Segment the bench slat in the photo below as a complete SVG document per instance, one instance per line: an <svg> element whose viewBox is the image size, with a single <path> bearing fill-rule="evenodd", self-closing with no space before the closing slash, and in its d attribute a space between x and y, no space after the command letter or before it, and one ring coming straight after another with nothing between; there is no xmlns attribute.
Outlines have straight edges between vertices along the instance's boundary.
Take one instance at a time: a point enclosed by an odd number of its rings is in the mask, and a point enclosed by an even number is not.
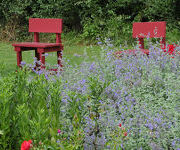
<svg viewBox="0 0 180 150"><path fill-rule="evenodd" d="M50 47L58 46L62 46L62 44L58 43L46 43L32 42L21 42L23 43L18 43L12 44L13 46L20 47L37 47L41 48Z"/></svg>

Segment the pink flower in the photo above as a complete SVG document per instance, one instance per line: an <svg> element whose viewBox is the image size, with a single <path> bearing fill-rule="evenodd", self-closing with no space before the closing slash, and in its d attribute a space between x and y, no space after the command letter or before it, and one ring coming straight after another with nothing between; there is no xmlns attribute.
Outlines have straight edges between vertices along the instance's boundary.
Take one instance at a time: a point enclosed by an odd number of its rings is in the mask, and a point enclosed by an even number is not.
<svg viewBox="0 0 180 150"><path fill-rule="evenodd" d="M58 132L59 135L61 132L61 130L59 128L57 132Z"/></svg>

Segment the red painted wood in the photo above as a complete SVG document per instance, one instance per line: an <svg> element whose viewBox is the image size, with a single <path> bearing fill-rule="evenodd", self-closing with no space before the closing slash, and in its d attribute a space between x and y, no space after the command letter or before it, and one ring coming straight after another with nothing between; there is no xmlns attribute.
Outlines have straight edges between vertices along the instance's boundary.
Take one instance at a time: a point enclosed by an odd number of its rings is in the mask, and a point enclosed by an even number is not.
<svg viewBox="0 0 180 150"><path fill-rule="evenodd" d="M61 34L57 33L56 34L56 43L61 43Z"/></svg>
<svg viewBox="0 0 180 150"><path fill-rule="evenodd" d="M48 19L34 18L30 18L29 21L29 32L36 32L51 33L62 33L62 19Z"/></svg>
<svg viewBox="0 0 180 150"><path fill-rule="evenodd" d="M22 59L22 52L21 51L17 51L17 66L21 67L21 64L20 66Z"/></svg>
<svg viewBox="0 0 180 150"><path fill-rule="evenodd" d="M165 37L164 37L160 39L160 45L162 49L165 48L166 44Z"/></svg>
<svg viewBox="0 0 180 150"><path fill-rule="evenodd" d="M21 48L19 47L15 47L15 49L14 49L16 52L21 51Z"/></svg>
<svg viewBox="0 0 180 150"><path fill-rule="evenodd" d="M38 61L40 60L39 53L38 54L37 50L35 50L35 57L37 58L37 62ZM37 63L36 61L36 66L35 68L36 70L39 66L38 62Z"/></svg>
<svg viewBox="0 0 180 150"><path fill-rule="evenodd" d="M44 49L42 48L38 48L37 51L39 53L39 57L41 64L41 69L44 69L45 67L45 56Z"/></svg>
<svg viewBox="0 0 180 150"><path fill-rule="evenodd" d="M39 52L38 54L37 50L35 50L35 56L37 59L38 61L39 59Z"/></svg>
<svg viewBox="0 0 180 150"><path fill-rule="evenodd" d="M22 60L22 51L33 50L35 50L35 58L36 56L37 60L40 60L42 64L41 65L41 69L45 68L45 55L43 55L47 52L57 52L58 61L58 65L62 67L62 60L61 62L62 57L62 53L61 53L64 47L63 47L61 39L62 27L62 19L48 19L34 18L30 18L29 21L29 32L34 32L34 42L29 42L15 43L11 45L14 46L15 50L17 53L17 64L20 68L20 64ZM39 40L39 32L50 33L56 33L56 43L40 43ZM38 67L38 64L36 64L36 67Z"/></svg>
<svg viewBox="0 0 180 150"><path fill-rule="evenodd" d="M165 47L166 43L165 41L166 31L166 22L137 22L133 23L133 36L134 38L138 38L140 46L138 47L144 49L144 43L143 38L160 38L160 44L161 48Z"/></svg>
<svg viewBox="0 0 180 150"><path fill-rule="evenodd" d="M144 42L143 38L140 38L138 39L139 43L139 47L140 49L144 49Z"/></svg>
<svg viewBox="0 0 180 150"><path fill-rule="evenodd" d="M62 52L61 51L57 51L57 62L60 67L62 67Z"/></svg>
<svg viewBox="0 0 180 150"><path fill-rule="evenodd" d="M145 54L149 55L149 50L144 50L144 38L160 38L160 43L161 48L165 47L166 43L165 41L166 31L166 22L162 21L164 22L137 22L133 23L133 38L137 38L138 39L140 51L144 53ZM133 52L133 53L136 51L128 50L124 53L131 53ZM123 51L121 51L117 53L121 54L125 52Z"/></svg>
<svg viewBox="0 0 180 150"><path fill-rule="evenodd" d="M164 22L137 22L133 23L133 38L148 38L146 37L152 38L156 38L165 37L166 35L166 22L162 21Z"/></svg>
<svg viewBox="0 0 180 150"><path fill-rule="evenodd" d="M32 42L21 42L23 43L18 43L12 44L13 46L22 47L30 47L39 48L37 47L41 48L45 48L47 47L50 48L48 47L62 46L62 44L58 43L46 43Z"/></svg>
<svg viewBox="0 0 180 150"><path fill-rule="evenodd" d="M35 32L34 33L34 42L39 42L39 33Z"/></svg>

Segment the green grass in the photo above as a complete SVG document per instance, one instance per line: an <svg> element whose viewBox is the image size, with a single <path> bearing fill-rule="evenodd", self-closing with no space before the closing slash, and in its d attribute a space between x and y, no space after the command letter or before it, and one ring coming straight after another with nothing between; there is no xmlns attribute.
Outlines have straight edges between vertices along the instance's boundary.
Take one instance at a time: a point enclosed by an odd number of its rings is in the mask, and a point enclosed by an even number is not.
<svg viewBox="0 0 180 150"><path fill-rule="evenodd" d="M86 61L94 61L94 57L95 55L97 59L101 52L101 47L96 45L91 45L79 44L82 43L87 43L87 41L82 42L75 33L71 32L65 37L63 36L63 40L64 48L63 57L66 61L69 60L69 64L73 65L77 64L77 65L81 64L84 60L86 58ZM11 43L4 42L0 42L0 72L3 76L16 70L17 65L16 58L16 53L14 50L14 48ZM33 63L34 51L26 51L22 53L23 55L23 62L24 60L27 64L31 64ZM171 41L176 42L179 36L180 36L177 31L178 30L173 30L171 33L167 34L167 43L171 43ZM46 64L55 65L57 64L57 60L56 53L47 53L49 54L46 58ZM41 38L42 42L45 41L50 40L47 42L53 42L55 37L53 35L49 36L44 38L46 39L43 39L43 35ZM122 44L125 46L120 48L125 50L134 48L132 46L132 45ZM146 40L145 38L145 48L148 48L147 38ZM86 50L86 52L88 57L89 58L83 56L83 55ZM119 45L117 49L117 50L120 49ZM31 39L27 40L27 41L31 41L33 39L29 40ZM155 39L154 44L156 40L157 42L157 39ZM2 69L4 70L2 73Z"/></svg>
<svg viewBox="0 0 180 150"><path fill-rule="evenodd" d="M65 58L65 60L69 60L69 64L73 65L77 64L78 65L82 62L83 62L85 57L83 57L84 53L85 52L86 52L88 57L88 61L92 61L94 60L93 56L98 56L100 53L100 48L99 46L95 46L89 45L91 46L71 45L66 45L68 46L64 46L63 58ZM16 55L16 51L15 53L14 48L11 44L13 43L8 43L0 42L0 65L1 70L3 67L4 69L3 73L0 71L2 75L6 75L11 72L15 71L17 66ZM34 52L33 50L31 51L26 51L22 53L23 61L24 61L28 64L32 64L33 62ZM57 63L57 57L55 52L53 53L47 53L49 54L46 58L46 63L52 65L56 65Z"/></svg>

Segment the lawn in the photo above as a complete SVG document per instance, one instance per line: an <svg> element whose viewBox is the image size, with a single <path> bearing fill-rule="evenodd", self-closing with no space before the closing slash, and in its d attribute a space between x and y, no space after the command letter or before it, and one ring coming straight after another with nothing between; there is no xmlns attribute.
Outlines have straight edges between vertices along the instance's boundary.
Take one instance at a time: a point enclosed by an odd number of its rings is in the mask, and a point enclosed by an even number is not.
<svg viewBox="0 0 180 150"><path fill-rule="evenodd" d="M88 61L92 61L94 60L93 56L98 56L100 53L100 47L98 46L92 45L88 46L74 45L65 45L63 53L63 58L69 61L70 64L73 65L77 64L78 65L84 61L84 55L87 55L88 57ZM0 60L1 68L5 68L2 70L4 70L2 74L5 75L12 72L16 70L17 63L16 60L16 52L14 51L14 47L10 44L12 43L6 43L0 42ZM26 51L22 53L23 55L23 61L27 63L28 64L32 64L34 60L34 51ZM46 63L51 65L55 65L57 62L57 60L56 53L47 53L49 54L46 58Z"/></svg>

